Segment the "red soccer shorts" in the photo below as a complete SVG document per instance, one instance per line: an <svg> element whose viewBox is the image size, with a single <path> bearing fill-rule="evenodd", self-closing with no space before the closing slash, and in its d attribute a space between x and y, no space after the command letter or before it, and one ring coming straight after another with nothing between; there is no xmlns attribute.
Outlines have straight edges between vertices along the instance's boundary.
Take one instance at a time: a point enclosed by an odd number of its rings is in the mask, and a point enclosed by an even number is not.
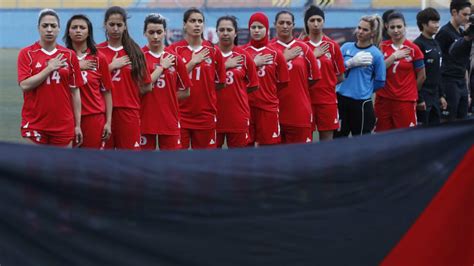
<svg viewBox="0 0 474 266"><path fill-rule="evenodd" d="M127 108L119 108L113 108L112 119L112 133L110 137L105 146L106 149L121 149L136 150L140 150L140 117L139 110L135 109Z"/></svg>
<svg viewBox="0 0 474 266"><path fill-rule="evenodd" d="M399 101L385 98L381 97L377 97L375 101L375 113L377 120L376 119L375 132L381 132L393 129L406 128L416 126L417 122L416 113L416 102L412 101Z"/></svg>
<svg viewBox="0 0 474 266"><path fill-rule="evenodd" d="M160 150L176 150L181 149L181 145L180 136L178 135L163 135L149 134L145 134L141 136L141 140L140 144L142 150L156 150L157 148L157 135L158 137L158 145Z"/></svg>
<svg viewBox="0 0 474 266"><path fill-rule="evenodd" d="M312 104L313 118L314 116L313 123L313 129L317 129L319 131L330 131L335 130L339 128L339 119L338 108L337 104Z"/></svg>
<svg viewBox="0 0 474 266"><path fill-rule="evenodd" d="M307 143L312 142L312 128L310 127L298 127L281 125L281 131L282 143L286 144L295 143Z"/></svg>
<svg viewBox="0 0 474 266"><path fill-rule="evenodd" d="M81 117L81 128L83 135L83 143L79 148L84 148L103 149L105 144L102 138L103 129L106 121L105 113L97 114L86 115Z"/></svg>
<svg viewBox="0 0 474 266"><path fill-rule="evenodd" d="M248 144L249 138L249 134L246 132L242 132L240 133L217 133L217 146L218 148L222 148L225 138L227 141L227 147L230 148L239 148L246 147Z"/></svg>
<svg viewBox="0 0 474 266"><path fill-rule="evenodd" d="M28 139L32 142L36 144L51 145L55 146L66 147L71 146L74 139L74 136L56 136L58 135L48 133L44 131L28 129L23 129L22 127L21 132L22 137Z"/></svg>
<svg viewBox="0 0 474 266"><path fill-rule="evenodd" d="M181 141L182 149L189 149L190 145L192 149L216 149L216 129L203 129L205 130L197 129L187 129L181 128Z"/></svg>
<svg viewBox="0 0 474 266"><path fill-rule="evenodd" d="M250 107L251 113L249 132L250 137L248 142L252 144L255 143L258 145L266 145L279 144L281 141L279 119L278 112L274 112L266 111L258 108L254 108Z"/></svg>

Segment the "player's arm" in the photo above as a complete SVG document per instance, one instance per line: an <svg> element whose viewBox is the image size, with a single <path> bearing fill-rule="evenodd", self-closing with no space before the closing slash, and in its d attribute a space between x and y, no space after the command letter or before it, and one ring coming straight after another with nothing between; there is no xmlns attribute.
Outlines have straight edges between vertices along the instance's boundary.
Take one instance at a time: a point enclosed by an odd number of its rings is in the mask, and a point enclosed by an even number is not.
<svg viewBox="0 0 474 266"><path fill-rule="evenodd" d="M193 71L194 67L210 57L210 52L208 48L205 48L198 52L193 52L191 60L186 64L187 72L190 73Z"/></svg>
<svg viewBox="0 0 474 266"><path fill-rule="evenodd" d="M187 98L190 96L190 92L192 84L192 83L187 72L186 65L183 59L178 55L176 58L176 67L178 79L178 88L179 88L176 93L178 100L182 100Z"/></svg>
<svg viewBox="0 0 474 266"><path fill-rule="evenodd" d="M186 89L177 91L177 96L178 100L182 100L188 98L190 95L190 88L188 88Z"/></svg>
<svg viewBox="0 0 474 266"><path fill-rule="evenodd" d="M388 68L397 61L406 57L410 54L410 50L408 49L399 49L393 53L385 59L385 64L386 68Z"/></svg>
<svg viewBox="0 0 474 266"><path fill-rule="evenodd" d="M79 146L81 145L83 141L83 137L81 127L81 102L80 91L78 87L71 87L72 102L75 126L74 132L75 130L75 143L78 147Z"/></svg>
<svg viewBox="0 0 474 266"><path fill-rule="evenodd" d="M225 88L226 84L225 82L226 78L226 72L224 59L221 52L217 47L216 50L214 54L214 60L216 74L215 81L216 86L216 90L219 90Z"/></svg>
<svg viewBox="0 0 474 266"><path fill-rule="evenodd" d="M248 82L247 89L247 93L251 93L257 90L259 86L259 79L257 73L257 68L255 63L251 56L246 52L245 51L243 56L244 56L246 60L245 60L247 72L246 74Z"/></svg>
<svg viewBox="0 0 474 266"><path fill-rule="evenodd" d="M49 60L47 65L42 71L37 74L23 80L19 83L19 84L23 91L29 91L36 88L42 84L49 76L51 73L66 65L67 58L64 57L64 54L60 53L59 55L54 58L50 60Z"/></svg>
<svg viewBox="0 0 474 266"><path fill-rule="evenodd" d="M336 43L334 45L334 52L335 58L334 62L333 62L337 80L337 84L341 83L345 79L344 74L345 71L344 60L340 46Z"/></svg>
<svg viewBox="0 0 474 266"><path fill-rule="evenodd" d="M153 87L152 84L151 76L148 71L148 64L146 60L145 59L145 64L142 69L144 76L143 74L143 79L140 83L139 86L139 90L141 94L142 95L147 94L145 93L151 92Z"/></svg>
<svg viewBox="0 0 474 266"><path fill-rule="evenodd" d="M380 89L383 89L385 85L386 77L386 69L384 60L383 56L380 52L374 56L374 76L375 76L373 84L373 92L375 92ZM374 97L374 101L375 103L375 99Z"/></svg>
<svg viewBox="0 0 474 266"><path fill-rule="evenodd" d="M103 95L106 109L106 123L105 123L102 135L102 139L104 140L108 140L111 134L111 129L113 105L111 91L109 90L105 90L107 91L104 91L102 95Z"/></svg>

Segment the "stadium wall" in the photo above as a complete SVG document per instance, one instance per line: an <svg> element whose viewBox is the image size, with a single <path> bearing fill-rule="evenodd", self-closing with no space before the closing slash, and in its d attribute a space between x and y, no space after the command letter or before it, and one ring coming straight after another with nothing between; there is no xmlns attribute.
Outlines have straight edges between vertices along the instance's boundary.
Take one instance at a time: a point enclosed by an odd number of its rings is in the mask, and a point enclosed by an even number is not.
<svg viewBox="0 0 474 266"><path fill-rule="evenodd" d="M38 39L37 28L37 15L40 9L0 9L0 48L20 48L29 45ZM161 10L157 9L129 8L128 10L130 17L128 25L130 32L133 37L140 45L144 45L146 40L142 37L143 25L143 20L148 13L155 12L161 12L161 14L168 18L168 29L182 29L182 15L185 9L171 9ZM326 28L340 28L355 27L360 17L364 15L373 14L382 14L385 9L355 9L351 10L343 9L331 9L326 11ZM212 30L215 26L216 21L220 16L228 14L236 16L240 22L240 27L246 28L249 17L253 12L262 11L266 13L272 22L276 13L281 10L280 8L264 9L247 8L241 9L229 9L225 8L213 9L204 9L206 20L206 25ZM64 29L67 19L73 15L79 13L83 13L89 16L95 28L95 38L97 43L101 42L105 40L105 34L102 26L105 9L62 9L57 11L59 12L62 27L60 37L64 36ZM403 12L406 18L408 27L416 28L416 15L419 9L404 9ZM296 27L303 27L303 8L294 9L288 9L295 14L296 20ZM442 24L446 23L449 18L449 12L445 9L440 10Z"/></svg>

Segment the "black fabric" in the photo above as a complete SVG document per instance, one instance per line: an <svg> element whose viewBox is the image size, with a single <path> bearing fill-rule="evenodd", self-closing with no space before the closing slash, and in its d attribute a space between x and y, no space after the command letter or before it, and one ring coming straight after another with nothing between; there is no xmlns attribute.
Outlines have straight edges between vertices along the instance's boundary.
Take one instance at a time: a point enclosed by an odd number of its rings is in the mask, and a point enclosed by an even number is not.
<svg viewBox="0 0 474 266"><path fill-rule="evenodd" d="M435 37L438 42L442 52L442 59L441 74L446 77L460 78L464 78L467 69L470 61L469 60L470 54L471 42L465 41L462 33L462 29L460 29L461 32L456 31L451 22L446 22L448 23L441 28Z"/></svg>
<svg viewBox="0 0 474 266"><path fill-rule="evenodd" d="M465 79L445 78L441 81L441 86L445 88L447 105L447 118L449 121L453 121L456 119L463 119L467 117L468 111L468 98L469 96Z"/></svg>
<svg viewBox="0 0 474 266"><path fill-rule="evenodd" d="M426 106L426 110L424 111L417 110L417 120L419 124L427 125L430 124L436 124L440 123L441 115L440 97L436 91L432 93L428 90L424 90L423 88L419 93L420 97L425 102Z"/></svg>
<svg viewBox="0 0 474 266"><path fill-rule="evenodd" d="M463 122L397 131L323 143L266 147L256 149L166 152L158 153L72 150L0 143L0 260L2 265L274 265L376 265L388 254L443 185L457 164L474 142L474 121Z"/></svg>
<svg viewBox="0 0 474 266"><path fill-rule="evenodd" d="M376 119L373 106L373 102L371 99L361 100L352 99L352 98L344 96L338 93L337 95L338 103L338 109L340 122L341 126L335 133L336 138L342 137L346 137L350 135L355 136L371 133L374 128Z"/></svg>
<svg viewBox="0 0 474 266"><path fill-rule="evenodd" d="M414 42L419 47L422 52L424 56L424 62L426 75L426 79L421 89L433 94L435 93L439 94L439 83L441 75L440 70L441 59L442 53L438 43L435 39L429 39L420 34L420 36L415 39Z"/></svg>

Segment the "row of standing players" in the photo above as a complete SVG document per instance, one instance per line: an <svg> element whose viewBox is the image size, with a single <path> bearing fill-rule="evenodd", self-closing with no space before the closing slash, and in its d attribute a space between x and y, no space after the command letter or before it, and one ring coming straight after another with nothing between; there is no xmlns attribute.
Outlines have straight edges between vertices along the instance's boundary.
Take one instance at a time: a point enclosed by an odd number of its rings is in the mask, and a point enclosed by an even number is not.
<svg viewBox="0 0 474 266"><path fill-rule="evenodd" d="M188 9L183 16L185 39L165 48L166 20L158 14L150 14L145 19L144 32L149 44L141 49L128 35L126 11L120 7L111 7L106 11L104 21L108 41L94 46L92 25L85 15L76 15L69 19L64 39L67 48L57 45L56 40L59 30L59 18L54 10L43 10L38 18L39 42L21 50L18 61L18 81L24 92L21 131L23 137L35 143L68 146L74 144L80 147L154 150L186 149L190 146L194 149L221 147L226 139L228 147L306 142L312 141L312 131L317 128L321 139L331 139L336 129L336 136L356 135L371 132L374 126L375 118L371 97L373 92L379 89L375 106L377 117L376 131L382 131L416 124L415 108L420 86L425 78L423 55L419 48L405 39L403 15L395 12L387 20L390 39L380 44L383 55L377 47L383 26L380 16L362 17L356 30L357 42L340 46L322 33L325 16L320 8L312 6L305 12L305 26L308 36L301 40L293 38L294 15L286 11L278 13L275 20L277 37L269 42L269 20L263 13L254 13L249 20L251 43L237 48L237 21L231 16L220 17L216 25L219 41L216 46L202 39L204 16L198 9Z"/></svg>

